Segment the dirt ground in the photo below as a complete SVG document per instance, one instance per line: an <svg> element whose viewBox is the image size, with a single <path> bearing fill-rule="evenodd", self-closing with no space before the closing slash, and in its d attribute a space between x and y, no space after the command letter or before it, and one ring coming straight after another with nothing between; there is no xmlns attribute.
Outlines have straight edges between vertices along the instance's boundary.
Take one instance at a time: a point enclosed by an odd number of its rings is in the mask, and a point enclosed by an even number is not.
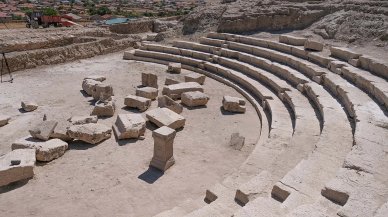
<svg viewBox="0 0 388 217"><path fill-rule="evenodd" d="M195 199L203 196L207 188L220 181L244 161L256 143L260 130L259 119L253 107L248 103L246 114L231 115L223 113L220 108L223 95L242 96L233 89L208 78L203 88L211 98L206 108L189 110L185 107L182 114L186 119L186 127L177 133L174 144L175 165L164 174L148 168L153 151L152 130L156 128L151 124L147 126L146 140L132 141L125 140L117 142L114 136L99 145L94 146L79 142L74 142L69 145L69 150L60 158L46 164L39 164L35 169L35 177L27 182L0 188L0 215L9 217L32 216L150 216L171 208L190 198ZM80 90L83 77L90 75L105 75L108 79L104 82L113 84L117 107L116 114L134 112L124 108L123 100L126 95L135 93L135 87L141 83L141 72L155 72L159 74L159 86L161 91L166 75L166 66L122 60L122 52L112 54L60 65L43 67L14 73L14 83L0 83L0 113L13 116L10 123L0 129L0 155L9 152L13 141L27 135L29 129L40 121L45 113L49 119L63 121L73 115L88 115L92 109L91 97L85 97ZM241 151L234 150L228 143L232 132L238 132L246 137L246 147ZM27 99L36 101L40 106L36 111L29 113L20 113L20 102ZM98 120L109 126L113 124L116 117ZM157 102L153 101L152 108L157 107Z"/></svg>

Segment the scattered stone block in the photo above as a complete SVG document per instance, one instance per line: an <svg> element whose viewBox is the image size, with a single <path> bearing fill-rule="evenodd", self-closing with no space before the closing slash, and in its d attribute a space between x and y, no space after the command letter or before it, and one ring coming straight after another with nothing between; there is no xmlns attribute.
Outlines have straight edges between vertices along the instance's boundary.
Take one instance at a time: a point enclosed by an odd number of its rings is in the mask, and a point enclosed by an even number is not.
<svg viewBox="0 0 388 217"><path fill-rule="evenodd" d="M202 85L204 84L206 76L204 75L203 75L196 73L192 73L184 76L185 80L185 82L196 82Z"/></svg>
<svg viewBox="0 0 388 217"><path fill-rule="evenodd" d="M178 114L167 108L157 108L150 111L146 112L146 116L148 120L155 124L159 127L165 126L169 127L173 129L177 129L185 126L185 118L182 116Z"/></svg>
<svg viewBox="0 0 388 217"><path fill-rule="evenodd" d="M157 98L158 94L158 89L151 87L140 87L142 88L137 88L136 91L136 95L142 97L147 98L153 100L155 100Z"/></svg>
<svg viewBox="0 0 388 217"><path fill-rule="evenodd" d="M46 162L51 161L62 156L68 148L68 143L65 142L59 139L52 139L47 141L43 141L36 139L32 137L26 137L15 141L12 145L12 150L21 149L35 149L36 156L36 160Z"/></svg>
<svg viewBox="0 0 388 217"><path fill-rule="evenodd" d="M113 126L113 129L118 139L125 139L138 138L142 136L144 136L144 134L146 130L146 120L139 114L119 114L115 123Z"/></svg>
<svg viewBox="0 0 388 217"><path fill-rule="evenodd" d="M100 100L96 102L94 108L91 113L91 115L95 115L99 117L110 117L114 115L115 111L115 104L113 100L105 101Z"/></svg>
<svg viewBox="0 0 388 217"><path fill-rule="evenodd" d="M91 123L97 123L98 119L99 118L96 115L92 116L74 116L67 120L72 124L75 125L79 125Z"/></svg>
<svg viewBox="0 0 388 217"><path fill-rule="evenodd" d="M127 96L126 96L124 100L124 104L129 107L138 109L142 112L147 110L151 105L151 100L147 98L141 97L139 96L129 95Z"/></svg>
<svg viewBox="0 0 388 217"><path fill-rule="evenodd" d="M208 95L199 91L194 91L192 92L188 92L182 93L181 98L181 103L189 107L205 106L209 100L210 99Z"/></svg>
<svg viewBox="0 0 388 217"><path fill-rule="evenodd" d="M53 121L42 121L42 122L29 131L30 135L35 138L46 141L49 140L50 136L53 132L58 123L59 122Z"/></svg>
<svg viewBox="0 0 388 217"><path fill-rule="evenodd" d="M223 99L222 104L223 102L223 109L226 111L240 113L245 113L246 109L245 104L245 100L241 98L229 96L224 96Z"/></svg>
<svg viewBox="0 0 388 217"><path fill-rule="evenodd" d="M21 101L21 106L24 111L29 112L36 110L38 107L38 106L35 102L29 101L23 101L22 103Z"/></svg>
<svg viewBox="0 0 388 217"><path fill-rule="evenodd" d="M66 121L61 121L57 123L59 124L55 127L55 128L53 132L50 136L50 138L55 139L59 139L63 141L68 142L72 140L72 138L67 135L67 133L68 129L71 125L72 124Z"/></svg>
<svg viewBox="0 0 388 217"><path fill-rule="evenodd" d="M97 75L90 75L92 76L88 76L83 79L85 80L89 79L97 81L102 82L106 80L106 77L105 76Z"/></svg>
<svg viewBox="0 0 388 217"><path fill-rule="evenodd" d="M97 144L111 137L111 128L108 127L102 124L96 123L89 123L91 124L75 125L70 127L68 131L68 135L72 138L74 139L83 141L90 144Z"/></svg>
<svg viewBox="0 0 388 217"><path fill-rule="evenodd" d="M172 74L180 74L181 72L181 67L182 69L181 63L169 63L167 72L168 72Z"/></svg>
<svg viewBox="0 0 388 217"><path fill-rule="evenodd" d="M9 122L9 120L12 118L10 116L0 115L0 127L7 125Z"/></svg>
<svg viewBox="0 0 388 217"><path fill-rule="evenodd" d="M91 96L93 92L93 89L95 85L102 84L101 82L91 79L84 79L82 83L82 88L85 92L87 95Z"/></svg>
<svg viewBox="0 0 388 217"><path fill-rule="evenodd" d="M113 89L112 85L101 83L93 86L92 91L92 97L96 100L104 100L108 99L112 96L114 95L113 90Z"/></svg>
<svg viewBox="0 0 388 217"><path fill-rule="evenodd" d="M324 46L325 45L321 42L316 41L312 40L306 40L305 44L304 45L305 49L316 51L322 51Z"/></svg>
<svg viewBox="0 0 388 217"><path fill-rule="evenodd" d="M174 100L167 96L160 96L162 97L158 97L158 107L163 108L167 108L179 114L182 113L183 109L183 106L180 104L174 101Z"/></svg>
<svg viewBox="0 0 388 217"><path fill-rule="evenodd" d="M182 83L176 79L172 78L166 78L165 83L165 85L169 85Z"/></svg>
<svg viewBox="0 0 388 217"><path fill-rule="evenodd" d="M158 88L158 79L157 75L150 73L142 73L142 85L148 87Z"/></svg>
<svg viewBox="0 0 388 217"><path fill-rule="evenodd" d="M280 35L279 38L279 42L291 45L300 46L304 46L305 43L307 39L305 38L299 37L288 35Z"/></svg>
<svg viewBox="0 0 388 217"><path fill-rule="evenodd" d="M238 133L233 133L231 136L231 138L229 144L232 147L236 150L241 150L243 148L245 141L245 137L239 135L241 134Z"/></svg>
<svg viewBox="0 0 388 217"><path fill-rule="evenodd" d="M165 126L164 126L154 131L153 131L152 135L154 139L154 152L153 157L150 163L150 166L154 167L164 172L169 168L175 163L175 160L173 154L173 142L176 135L176 131L175 130Z"/></svg>
<svg viewBox="0 0 388 217"><path fill-rule="evenodd" d="M185 92L197 91L204 92L203 89L203 88L199 83L195 82L185 82L183 83L175 84L167 86L163 88L163 95L166 95L175 100L175 99L179 99L181 98L181 94Z"/></svg>
<svg viewBox="0 0 388 217"><path fill-rule="evenodd" d="M357 53L356 53L351 50L347 48L341 47L337 47L331 46L333 47L330 47L331 56L332 56L339 59L343 60L348 61L352 59L357 59L362 55Z"/></svg>
<svg viewBox="0 0 388 217"><path fill-rule="evenodd" d="M33 166L34 168L36 160L35 155L35 150L29 149L23 149L17 150L12 151L7 154L0 157L0 187L7 185L14 182L32 178L34 175ZM14 165L10 162L14 162L16 161L20 161L20 164Z"/></svg>

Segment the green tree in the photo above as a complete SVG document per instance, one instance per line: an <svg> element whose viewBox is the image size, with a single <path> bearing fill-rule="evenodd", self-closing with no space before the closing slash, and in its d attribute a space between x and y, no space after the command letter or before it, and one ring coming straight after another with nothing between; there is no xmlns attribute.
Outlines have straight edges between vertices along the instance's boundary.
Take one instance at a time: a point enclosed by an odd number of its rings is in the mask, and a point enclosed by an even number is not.
<svg viewBox="0 0 388 217"><path fill-rule="evenodd" d="M43 15L50 16L57 16L58 14L58 12L53 8L43 8L42 13L43 11Z"/></svg>
<svg viewBox="0 0 388 217"><path fill-rule="evenodd" d="M98 8L96 12L98 14L102 16L107 14L111 14L111 10L107 7L103 6L103 7Z"/></svg>

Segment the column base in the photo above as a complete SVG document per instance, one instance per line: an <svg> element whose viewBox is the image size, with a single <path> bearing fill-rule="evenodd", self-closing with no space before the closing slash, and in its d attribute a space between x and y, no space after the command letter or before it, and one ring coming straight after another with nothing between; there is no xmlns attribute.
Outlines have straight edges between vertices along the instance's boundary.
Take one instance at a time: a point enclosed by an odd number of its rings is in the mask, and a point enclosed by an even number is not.
<svg viewBox="0 0 388 217"><path fill-rule="evenodd" d="M151 163L150 161L150 166L154 167L164 172L169 168L175 163L175 161L174 157L171 157L170 159L166 161L162 161L158 159L152 158Z"/></svg>

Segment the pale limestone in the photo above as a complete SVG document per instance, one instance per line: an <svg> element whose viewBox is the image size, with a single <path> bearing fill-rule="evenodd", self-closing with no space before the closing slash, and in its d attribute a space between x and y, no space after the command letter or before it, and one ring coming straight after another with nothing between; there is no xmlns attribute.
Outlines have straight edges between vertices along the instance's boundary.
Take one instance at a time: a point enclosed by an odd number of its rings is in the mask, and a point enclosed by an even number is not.
<svg viewBox="0 0 388 217"><path fill-rule="evenodd" d="M245 104L245 100L241 98L229 96L224 96L223 98L222 105L223 103L223 108L225 111L241 113L245 113L246 109Z"/></svg>
<svg viewBox="0 0 388 217"><path fill-rule="evenodd" d="M24 138L23 138L16 141L12 144L12 150L21 149L35 149L36 151L36 160L46 162L51 161L62 156L68 148L68 143L65 142L59 139L53 139L46 141L42 141L29 136Z"/></svg>
<svg viewBox="0 0 388 217"><path fill-rule="evenodd" d="M141 78L142 76L142 85L148 87L158 88L158 78L156 74L150 73L144 73L143 71Z"/></svg>
<svg viewBox="0 0 388 217"><path fill-rule="evenodd" d="M112 100L104 101L99 100L99 101L96 102L94 107L90 115L92 116L105 117L110 117L114 115L115 111L115 103L113 99Z"/></svg>
<svg viewBox="0 0 388 217"><path fill-rule="evenodd" d="M181 67L182 69L181 63L169 63L168 68L168 70L166 70L170 73L175 74L180 74L181 72Z"/></svg>
<svg viewBox="0 0 388 217"><path fill-rule="evenodd" d="M14 150L0 157L0 187L7 185L14 182L23 180L31 178L35 175L33 169L35 165L36 160L35 155L35 150L29 149L21 149L19 150ZM16 161L20 161L19 165L11 165L11 161Z"/></svg>
<svg viewBox="0 0 388 217"><path fill-rule="evenodd" d="M208 95L202 92L198 91L194 91L192 92L186 92L181 94L181 103L189 107L205 106L209 100L210 99Z"/></svg>
<svg viewBox="0 0 388 217"><path fill-rule="evenodd" d="M138 138L142 136L144 136L144 134L146 130L146 120L139 114L119 114L115 123L113 126L113 129L118 139L125 139Z"/></svg>
<svg viewBox="0 0 388 217"><path fill-rule="evenodd" d="M324 46L325 45L321 42L310 40L306 40L305 44L304 45L305 49L316 51L322 51Z"/></svg>
<svg viewBox="0 0 388 217"><path fill-rule="evenodd" d="M152 135L154 139L154 153L152 159L150 163L150 166L154 167L164 172L169 168L175 163L175 160L173 154L173 142L176 135L176 131L175 130L165 126L164 126L154 131L153 131Z"/></svg>
<svg viewBox="0 0 388 217"><path fill-rule="evenodd" d="M203 75L196 73L191 73L189 74L184 76L185 80L185 82L196 82L202 85L204 84L206 76L204 75Z"/></svg>
<svg viewBox="0 0 388 217"><path fill-rule="evenodd" d="M7 125L9 122L9 120L12 118L10 116L2 115L0 115L0 127Z"/></svg>
<svg viewBox="0 0 388 217"><path fill-rule="evenodd" d="M111 128L108 127L102 124L96 123L88 123L90 124L77 125L71 126L68 131L68 135L72 138L74 139L83 141L90 144L97 144L111 137Z"/></svg>
<svg viewBox="0 0 388 217"><path fill-rule="evenodd" d="M49 140L50 136L53 132L58 123L59 122L53 121L43 121L30 130L29 131L30 135L35 138L46 141Z"/></svg>
<svg viewBox="0 0 388 217"><path fill-rule="evenodd" d="M151 100L147 98L141 97L139 96L129 95L125 97L124 102L125 105L131 108L135 108L142 112L147 110L151 105Z"/></svg>
<svg viewBox="0 0 388 217"><path fill-rule="evenodd" d="M38 107L37 103L36 103L32 101L22 101L21 104L22 109L27 112L30 112L36 110Z"/></svg>
<svg viewBox="0 0 388 217"><path fill-rule="evenodd" d="M99 81L98 81L91 79L84 79L82 83L82 88L85 92L87 95L92 96L93 90L93 89L95 86L96 85L103 84Z"/></svg>
<svg viewBox="0 0 388 217"><path fill-rule="evenodd" d="M179 114L182 113L183 109L183 106L175 101L169 97L164 95L165 96L162 96L158 97L158 107L163 108L167 108Z"/></svg>
<svg viewBox="0 0 388 217"><path fill-rule="evenodd" d="M146 116L149 121L155 124L159 127L165 126L169 127L173 129L176 129L184 127L185 123L185 118L182 116L178 114L167 108L157 108L150 111L146 112Z"/></svg>
<svg viewBox="0 0 388 217"><path fill-rule="evenodd" d="M91 116L74 116L67 120L72 124L75 125L77 125L92 123L97 123L98 121L98 117L95 115Z"/></svg>
<svg viewBox="0 0 388 217"><path fill-rule="evenodd" d="M140 87L142 88L137 88L136 91L136 95L142 97L147 98L153 100L155 100L157 98L158 94L158 89L151 87Z"/></svg>
<svg viewBox="0 0 388 217"><path fill-rule="evenodd" d="M198 91L203 92L203 88L199 83L195 82L185 82L183 83L175 84L167 86L163 88L163 94L166 95L175 100L175 99L179 99L181 98L181 94L185 92Z"/></svg>

